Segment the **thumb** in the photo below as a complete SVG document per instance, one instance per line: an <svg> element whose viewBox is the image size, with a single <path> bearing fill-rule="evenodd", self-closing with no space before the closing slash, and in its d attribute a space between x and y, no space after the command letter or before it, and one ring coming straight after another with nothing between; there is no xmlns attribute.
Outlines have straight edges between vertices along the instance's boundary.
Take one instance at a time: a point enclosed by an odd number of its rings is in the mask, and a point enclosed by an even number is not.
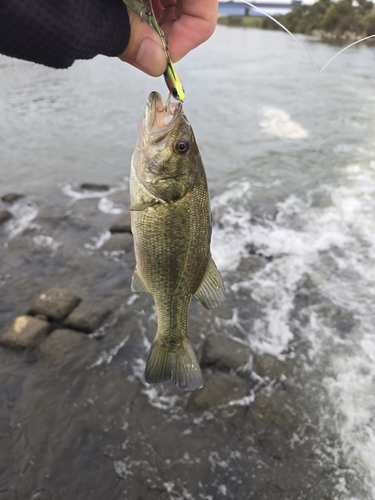
<svg viewBox="0 0 375 500"><path fill-rule="evenodd" d="M128 9L130 25L130 37L129 42L124 52L119 56L121 60L130 64L141 70L147 74L153 76L160 76L165 70L167 66L167 60L163 48L162 42L159 35L131 9Z"/></svg>

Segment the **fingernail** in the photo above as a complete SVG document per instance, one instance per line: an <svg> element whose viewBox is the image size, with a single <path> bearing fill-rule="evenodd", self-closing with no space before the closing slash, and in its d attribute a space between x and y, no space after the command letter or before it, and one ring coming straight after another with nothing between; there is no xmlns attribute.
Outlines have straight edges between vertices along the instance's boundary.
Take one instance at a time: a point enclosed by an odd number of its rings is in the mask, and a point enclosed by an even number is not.
<svg viewBox="0 0 375 500"><path fill-rule="evenodd" d="M137 67L146 73L152 76L159 76L165 71L167 64L166 57L163 49L161 45L161 40L156 41L149 38L145 38L142 42L139 49L136 59L136 63Z"/></svg>

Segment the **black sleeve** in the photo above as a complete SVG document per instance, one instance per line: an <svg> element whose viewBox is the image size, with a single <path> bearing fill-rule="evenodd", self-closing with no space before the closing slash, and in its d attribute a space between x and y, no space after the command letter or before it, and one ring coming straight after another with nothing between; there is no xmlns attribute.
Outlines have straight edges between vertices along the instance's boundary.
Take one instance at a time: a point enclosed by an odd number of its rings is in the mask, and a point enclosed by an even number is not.
<svg viewBox="0 0 375 500"><path fill-rule="evenodd" d="M130 27L127 9L122 0L0 0L0 53L13 57L38 63L55 68L67 68L77 59L89 59L99 54L110 56L118 56L124 51L128 43L130 34Z"/></svg>

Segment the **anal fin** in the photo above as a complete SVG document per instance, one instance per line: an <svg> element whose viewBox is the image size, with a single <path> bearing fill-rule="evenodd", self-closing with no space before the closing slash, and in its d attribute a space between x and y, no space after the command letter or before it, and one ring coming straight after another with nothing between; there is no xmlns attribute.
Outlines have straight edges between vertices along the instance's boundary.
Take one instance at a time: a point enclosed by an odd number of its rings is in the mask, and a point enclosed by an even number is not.
<svg viewBox="0 0 375 500"><path fill-rule="evenodd" d="M210 309L219 305L225 300L225 289L223 281L221 276L211 255L204 275L201 283L199 287L194 294L194 295L202 304L206 309Z"/></svg>

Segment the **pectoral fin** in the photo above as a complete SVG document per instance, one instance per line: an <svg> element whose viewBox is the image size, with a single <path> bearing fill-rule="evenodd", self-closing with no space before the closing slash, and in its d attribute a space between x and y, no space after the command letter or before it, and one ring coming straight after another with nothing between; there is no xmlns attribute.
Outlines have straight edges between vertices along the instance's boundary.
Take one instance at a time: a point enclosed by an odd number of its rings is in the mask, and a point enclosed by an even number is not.
<svg viewBox="0 0 375 500"><path fill-rule="evenodd" d="M159 200L155 199L150 200L152 201L141 202L130 207L130 210L133 211L142 211L159 203Z"/></svg>
<svg viewBox="0 0 375 500"><path fill-rule="evenodd" d="M199 300L206 309L210 309L217 306L223 302L225 298L225 290L222 278L211 256L210 258L203 278L203 279L199 287L195 293L194 292L195 297Z"/></svg>
<svg viewBox="0 0 375 500"><path fill-rule="evenodd" d="M135 268L134 273L132 279L131 287L134 292L149 292L149 290L140 276L137 270Z"/></svg>

